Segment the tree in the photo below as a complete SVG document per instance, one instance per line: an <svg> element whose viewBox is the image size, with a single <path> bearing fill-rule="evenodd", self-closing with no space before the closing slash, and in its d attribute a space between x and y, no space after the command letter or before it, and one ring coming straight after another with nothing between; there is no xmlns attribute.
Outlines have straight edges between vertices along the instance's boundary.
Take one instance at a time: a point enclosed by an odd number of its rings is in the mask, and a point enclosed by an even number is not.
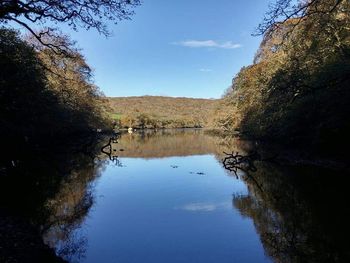
<svg viewBox="0 0 350 263"><path fill-rule="evenodd" d="M336 153L340 159L346 156L340 149L348 142L348 135L350 128L348 118L350 114L348 104L349 99L350 67L350 1L321 0L317 1L298 2L308 6L307 10L301 14L302 18L286 16L291 18L285 21L281 20L275 24L271 23L265 34L254 61L253 65L241 69L233 81L234 92L224 100L228 106L223 105L219 112L218 125L225 129L233 130L237 129L244 134L255 138L273 141L295 147L308 147L308 151L314 151L320 154ZM287 1L276 1L287 13L291 13L281 3L291 3Z"/></svg>
<svg viewBox="0 0 350 263"><path fill-rule="evenodd" d="M98 128L109 129L111 124L108 119L103 98L98 89L91 81L92 73L84 58L75 47L71 45L69 38L63 36L60 40L68 46L70 50L75 50L73 55L67 57L63 54L56 54L51 48L40 46L40 50L32 43L30 44L19 37L19 33L13 30L0 28L0 134L7 136L18 135L18 137L46 134L64 134L68 132L89 132Z"/></svg>
<svg viewBox="0 0 350 263"><path fill-rule="evenodd" d="M346 5L347 0L300 0L296 1L292 0L277 0L275 4L271 5L269 11L265 15L264 19L259 25L256 32L256 35L262 35L271 33L275 30L286 24L287 21L293 21L293 27L296 27L303 22L307 20L306 18L320 17L324 17L328 16L332 13L339 9L339 6Z"/></svg>
<svg viewBox="0 0 350 263"><path fill-rule="evenodd" d="M42 101L46 101L48 105L52 105L55 100L46 87L47 85L44 72L33 48L21 39L16 31L0 28L0 120L0 134L12 134L19 133L25 130L30 129L38 123L45 123L45 118L50 109Z"/></svg>
<svg viewBox="0 0 350 263"><path fill-rule="evenodd" d="M105 103L103 103L103 95L96 86L92 83L93 72L86 62L84 57L75 46L75 44L68 36L62 35L58 35L47 41L51 42L58 41L71 50L66 54L57 54L51 49L41 45L35 45L37 54L40 59L41 63L46 70L46 77L48 81L48 86L58 99L59 103L70 112L70 122L74 122L77 127L81 123L84 127L97 128L104 128L107 123L105 108ZM32 39L31 44L36 39ZM67 124L72 126L72 123Z"/></svg>
<svg viewBox="0 0 350 263"><path fill-rule="evenodd" d="M48 1L44 0L2 0L0 3L0 23L15 22L29 31L40 43L53 49L60 50L61 46L55 44L44 39L45 36L51 36L55 28L49 27L44 31L37 33L33 27L33 24L50 22L55 24L62 23L66 24L75 30L79 27L87 29L93 28L103 35L108 36L109 32L106 25L103 20L104 18L116 22L128 19L134 14L133 8L141 4L141 0L83 0L79 1L73 0L52 0Z"/></svg>

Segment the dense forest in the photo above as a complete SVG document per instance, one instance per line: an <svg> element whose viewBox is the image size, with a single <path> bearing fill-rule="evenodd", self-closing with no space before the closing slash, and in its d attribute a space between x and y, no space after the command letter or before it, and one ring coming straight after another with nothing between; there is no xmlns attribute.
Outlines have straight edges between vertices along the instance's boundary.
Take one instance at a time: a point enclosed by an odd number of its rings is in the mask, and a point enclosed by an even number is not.
<svg viewBox="0 0 350 263"><path fill-rule="evenodd" d="M276 142L282 145L291 145L301 148L312 149L319 154L331 152L345 158L346 150L342 146L349 145L349 135L350 128L348 118L350 111L349 103L350 71L350 1L321 0L323 1L309 1L293 7L289 1L278 1L267 14L257 33L263 34L263 40L252 65L242 68L233 80L231 92L226 95L222 107L217 113L215 122L216 126L229 132L236 130L243 135L256 139Z"/></svg>
<svg viewBox="0 0 350 263"><path fill-rule="evenodd" d="M1 81L0 98L1 107L0 116L0 132L2 136L9 135L28 138L43 135L55 135L69 133L81 133L108 126L108 120L98 88L91 81L91 70L80 53L72 45L68 37L64 36L56 36L55 41L60 40L71 49L64 54L55 53L52 49L37 44L31 37L26 40L21 39L17 31L1 28L0 33L0 65L1 69L0 76Z"/></svg>
<svg viewBox="0 0 350 263"><path fill-rule="evenodd" d="M109 105L110 115L120 127L125 128L131 127L138 128L199 128L211 126L211 118L213 111L220 105L220 100L209 99L180 98L156 96L143 96L139 97L122 97L108 98Z"/></svg>

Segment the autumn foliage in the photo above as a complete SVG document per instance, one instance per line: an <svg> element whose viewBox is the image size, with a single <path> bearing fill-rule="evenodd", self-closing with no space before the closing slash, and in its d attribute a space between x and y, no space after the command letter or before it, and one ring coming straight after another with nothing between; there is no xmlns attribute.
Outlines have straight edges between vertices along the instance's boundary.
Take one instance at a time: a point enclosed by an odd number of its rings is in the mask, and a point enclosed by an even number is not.
<svg viewBox="0 0 350 263"><path fill-rule="evenodd" d="M110 107L111 116L121 128L127 128L129 127L145 129L143 128L196 128L207 127L211 125L210 120L214 110L220 102L220 100L210 99L178 98L157 96L143 96L139 97L117 97L108 99Z"/></svg>
<svg viewBox="0 0 350 263"><path fill-rule="evenodd" d="M52 49L43 46L39 48L20 38L16 31L5 29L0 29L0 133L6 138L12 136L23 138L37 137L43 135L57 135L90 132L99 128L106 128L110 126L109 120L104 112L103 99L97 87L92 83L91 78L92 72L77 49L69 57L55 53Z"/></svg>
<svg viewBox="0 0 350 263"><path fill-rule="evenodd" d="M218 113L216 122L217 126L230 131L237 130L250 137L311 148L321 152L334 150L338 152L343 144L349 142L347 134L350 130L348 119L349 111L348 102L350 98L349 88L350 84L350 5L348 1L338 1L324 0L316 1L318 5L310 5L305 11L302 18L290 18L265 32L263 40L255 58L255 63L247 67L243 67L233 80L232 92L225 97L225 102Z"/></svg>

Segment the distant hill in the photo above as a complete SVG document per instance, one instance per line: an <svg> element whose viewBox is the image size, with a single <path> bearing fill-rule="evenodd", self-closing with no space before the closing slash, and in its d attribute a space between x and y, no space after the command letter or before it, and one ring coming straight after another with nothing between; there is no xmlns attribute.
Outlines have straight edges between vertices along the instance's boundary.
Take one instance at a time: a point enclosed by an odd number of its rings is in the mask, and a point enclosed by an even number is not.
<svg viewBox="0 0 350 263"><path fill-rule="evenodd" d="M208 125L209 118L218 105L219 99L201 99L193 98L175 97L153 96L141 96L137 97L115 97L107 98L110 108L111 116L123 127L146 128L169 128L192 127L204 127Z"/></svg>

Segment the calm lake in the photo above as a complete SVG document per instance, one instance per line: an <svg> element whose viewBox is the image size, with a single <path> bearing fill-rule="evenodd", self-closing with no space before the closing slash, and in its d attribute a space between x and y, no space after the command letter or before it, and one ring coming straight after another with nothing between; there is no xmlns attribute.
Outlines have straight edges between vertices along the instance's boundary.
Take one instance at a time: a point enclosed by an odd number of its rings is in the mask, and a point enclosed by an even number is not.
<svg viewBox="0 0 350 263"><path fill-rule="evenodd" d="M101 151L90 157L70 157L75 163L57 189L43 204L48 212L42 225L44 242L54 249L58 255L70 262L258 262L344 262L349 256L347 236L349 232L346 200L347 196L345 186L330 180L330 176L338 176L340 182L343 174L307 167L286 167L264 162L256 162L257 171L249 174L239 171L237 175L224 169L222 164L223 152L238 151L245 155L252 147L252 143L210 135L200 130L165 130L123 134L112 146L109 156ZM108 143L107 137L100 145Z"/></svg>

